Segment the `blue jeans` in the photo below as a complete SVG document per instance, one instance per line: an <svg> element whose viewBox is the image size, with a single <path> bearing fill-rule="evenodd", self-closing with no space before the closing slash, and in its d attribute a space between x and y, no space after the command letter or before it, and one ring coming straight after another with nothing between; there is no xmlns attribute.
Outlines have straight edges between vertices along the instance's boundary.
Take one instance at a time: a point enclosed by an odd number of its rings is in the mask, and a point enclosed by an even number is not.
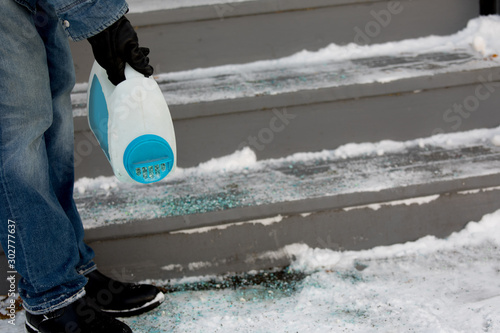
<svg viewBox="0 0 500 333"><path fill-rule="evenodd" d="M60 22L48 6L41 0L35 15L12 0L0 0L0 238L3 249L7 254L8 242L8 220L15 221L15 268L22 277L19 282L19 291L26 309L35 314L41 314L64 307L84 295L84 289L87 279L82 275L95 269L93 261L94 253L83 241L84 232L81 220L73 199L74 172L73 163L73 121L70 95L75 81L74 68L67 37Z"/></svg>

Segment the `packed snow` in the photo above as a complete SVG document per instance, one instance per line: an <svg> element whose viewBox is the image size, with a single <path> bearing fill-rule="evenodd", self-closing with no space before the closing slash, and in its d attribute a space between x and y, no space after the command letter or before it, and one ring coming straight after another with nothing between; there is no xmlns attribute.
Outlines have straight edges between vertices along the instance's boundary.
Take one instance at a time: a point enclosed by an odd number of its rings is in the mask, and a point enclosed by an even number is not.
<svg viewBox="0 0 500 333"><path fill-rule="evenodd" d="M291 244L278 252L266 254L277 258L285 256L294 259L289 269L290 273L302 272L306 275L291 290L287 284L271 286L246 286L233 289L214 288L198 291L187 288L167 294L166 301L156 310L138 317L124 319L136 333L169 332L319 332L467 332L500 332L500 210L483 217L481 221L469 223L465 229L444 239L428 236L417 241L361 251L338 252L322 249L313 249L301 244ZM0 330L5 333L23 333L24 313L18 312L14 327L5 320L0 321ZM159 285L176 285L208 280L209 276L175 281L152 281Z"/></svg>

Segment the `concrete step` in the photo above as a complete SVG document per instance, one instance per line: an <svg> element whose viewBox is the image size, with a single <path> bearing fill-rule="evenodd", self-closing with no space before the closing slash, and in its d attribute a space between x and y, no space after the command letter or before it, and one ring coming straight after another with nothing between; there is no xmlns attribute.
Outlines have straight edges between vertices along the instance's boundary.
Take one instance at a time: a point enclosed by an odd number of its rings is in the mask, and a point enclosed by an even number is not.
<svg viewBox="0 0 500 333"><path fill-rule="evenodd" d="M75 197L87 230L87 240L98 253L98 263L107 271L124 269L134 274L134 279L153 278L165 279L184 276L240 272L286 266L291 259L279 251L285 246L294 243L304 243L312 247L329 248L337 250L357 250L415 240L426 235L444 237L464 227L466 223L500 208L500 147L493 145L487 136L479 134L472 140L464 140L460 134L442 139L433 138L403 143L385 142L372 145L351 145L331 151L298 155L283 159L254 162L242 167L214 170L208 166L180 172L170 180L149 186L128 185L100 180L80 184ZM250 160L251 151L247 149L239 153L242 160Z"/></svg>
<svg viewBox="0 0 500 333"><path fill-rule="evenodd" d="M210 67L227 64L252 62L258 60L282 58L305 49L314 51L333 43L343 45L351 43L368 44L388 42L431 35L448 35L464 28L469 19L479 16L479 0L404 0L398 1L376 0L262 0L229 2L221 0L205 5L167 6L158 1L153 11L140 12L132 5L133 10L128 16L137 29L141 44L151 48L151 62L159 73ZM87 82L93 58L91 50L87 42L71 43L78 82Z"/></svg>
<svg viewBox="0 0 500 333"><path fill-rule="evenodd" d="M242 66L164 74L156 77L170 106L176 132L178 149L178 164L182 167L191 167L215 157L228 155L245 146L251 147L257 154L258 159L280 158L298 152L334 149L349 142L374 142L385 139L402 141L443 132L463 131L478 128L490 128L500 125L500 115L497 111L500 95L496 93L500 79L500 67L497 61L482 56L469 49L417 54L383 55L367 58L310 62L305 65L301 60L272 63L255 63ZM75 161L77 178L112 174L108 162L89 130L86 115L86 83L75 88L73 96L75 115Z"/></svg>
<svg viewBox="0 0 500 333"><path fill-rule="evenodd" d="M161 279L240 272L287 266L292 259L282 250L287 244L302 243L315 247L342 250L357 250L415 240L427 235L443 237L461 229L470 221L478 221L484 214L500 209L500 132L499 128L492 130L477 130L470 133L447 134L424 139L405 142L384 141L372 144L352 144L330 151L294 155L283 159L258 161L250 149L246 148L229 158L211 162L197 168L180 170L168 180L146 186L118 183L114 177L83 180L76 183L75 199L86 229L86 240L97 253L96 261L104 272L125 274L135 281L148 278ZM0 259L0 268L7 272L6 260Z"/></svg>

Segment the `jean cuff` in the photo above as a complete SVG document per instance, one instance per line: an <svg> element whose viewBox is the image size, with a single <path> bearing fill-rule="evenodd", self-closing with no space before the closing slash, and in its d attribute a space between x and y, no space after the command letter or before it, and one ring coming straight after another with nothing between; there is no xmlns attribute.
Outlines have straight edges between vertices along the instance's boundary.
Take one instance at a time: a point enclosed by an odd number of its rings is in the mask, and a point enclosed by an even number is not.
<svg viewBox="0 0 500 333"><path fill-rule="evenodd" d="M61 301L55 300L56 304L51 306L47 308L41 309L40 307L36 307L32 308L28 306L23 301L23 305L24 309L34 315L40 315L49 313L65 307L68 305L85 296L85 290L86 289L82 288L73 295L70 296L64 295L60 297Z"/></svg>

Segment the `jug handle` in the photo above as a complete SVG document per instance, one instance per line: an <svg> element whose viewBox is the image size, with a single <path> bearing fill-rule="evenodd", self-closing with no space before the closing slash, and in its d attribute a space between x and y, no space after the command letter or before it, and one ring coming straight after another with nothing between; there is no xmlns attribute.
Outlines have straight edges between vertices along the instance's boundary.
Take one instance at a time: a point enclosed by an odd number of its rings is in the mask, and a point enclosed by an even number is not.
<svg viewBox="0 0 500 333"><path fill-rule="evenodd" d="M126 64L124 73L127 80L128 79L135 78L135 77L144 78L144 75L140 73L135 70L127 63Z"/></svg>

